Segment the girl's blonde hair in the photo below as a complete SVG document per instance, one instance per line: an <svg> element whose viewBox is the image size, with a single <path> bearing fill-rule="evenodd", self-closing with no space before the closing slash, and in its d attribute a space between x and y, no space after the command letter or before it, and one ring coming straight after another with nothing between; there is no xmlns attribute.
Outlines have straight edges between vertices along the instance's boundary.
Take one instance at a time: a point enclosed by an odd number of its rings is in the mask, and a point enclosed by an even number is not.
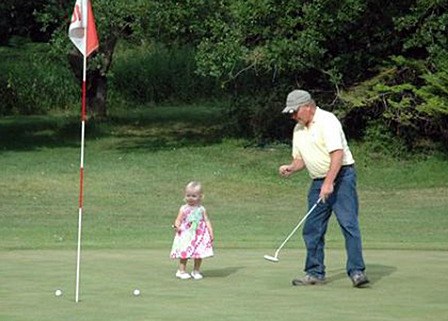
<svg viewBox="0 0 448 321"><path fill-rule="evenodd" d="M200 182L196 181L191 181L186 185L185 190L185 191L189 189L193 189L200 193L201 194L203 193L202 186L202 184Z"/></svg>

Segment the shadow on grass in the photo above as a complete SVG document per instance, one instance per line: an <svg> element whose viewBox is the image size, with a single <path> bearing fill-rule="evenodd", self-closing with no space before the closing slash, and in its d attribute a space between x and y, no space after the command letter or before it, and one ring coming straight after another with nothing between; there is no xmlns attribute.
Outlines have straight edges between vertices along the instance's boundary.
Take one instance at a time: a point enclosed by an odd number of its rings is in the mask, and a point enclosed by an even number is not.
<svg viewBox="0 0 448 321"><path fill-rule="evenodd" d="M42 147L66 147L77 146L80 134L80 122L74 118L41 116L19 116L15 117L7 117L0 119L0 150L11 150L22 151L33 150Z"/></svg>
<svg viewBox="0 0 448 321"><path fill-rule="evenodd" d="M366 267L366 273L370 281L370 284L374 284L383 278L387 277L394 273L397 269L396 267L377 264L368 264ZM343 279L348 278L346 271L344 269L340 269L335 271L330 272L326 279L328 283Z"/></svg>
<svg viewBox="0 0 448 321"><path fill-rule="evenodd" d="M172 149L187 146L202 146L221 143L222 131L220 126L215 124L216 114L202 108L172 108L145 109L118 116L111 116L106 120L90 120L86 122L85 137L86 141L104 138L116 138L116 144L113 140L108 146L122 150L157 150ZM42 148L75 147L80 145L81 122L78 116L23 116L5 117L0 119L0 152L5 150L26 151Z"/></svg>
<svg viewBox="0 0 448 321"><path fill-rule="evenodd" d="M367 267L367 272L371 283L373 284L384 278L389 276L398 270L396 267L377 264L369 264Z"/></svg>
<svg viewBox="0 0 448 321"><path fill-rule="evenodd" d="M204 275L208 276L206 277L217 278L224 278L229 276L235 273L244 268L245 267L228 267L226 268L225 268L209 270L204 271Z"/></svg>

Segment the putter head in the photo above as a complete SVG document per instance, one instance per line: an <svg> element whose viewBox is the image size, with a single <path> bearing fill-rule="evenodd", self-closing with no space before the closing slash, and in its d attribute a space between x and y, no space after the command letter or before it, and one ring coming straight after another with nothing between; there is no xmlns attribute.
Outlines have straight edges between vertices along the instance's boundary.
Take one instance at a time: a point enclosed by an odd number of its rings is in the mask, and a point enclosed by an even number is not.
<svg viewBox="0 0 448 321"><path fill-rule="evenodd" d="M276 257L268 255L264 255L264 259L265 259L272 262L277 262L280 260Z"/></svg>

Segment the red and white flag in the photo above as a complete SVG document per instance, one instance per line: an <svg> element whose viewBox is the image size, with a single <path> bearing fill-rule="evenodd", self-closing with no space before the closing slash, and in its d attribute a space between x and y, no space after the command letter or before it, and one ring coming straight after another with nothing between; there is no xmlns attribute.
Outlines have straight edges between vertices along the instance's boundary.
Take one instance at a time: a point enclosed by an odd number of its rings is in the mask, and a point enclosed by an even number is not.
<svg viewBox="0 0 448 321"><path fill-rule="evenodd" d="M69 28L69 37L74 44L83 55L87 57L94 51L98 48L99 44L97 34L93 12L90 0L76 0L76 2L72 16L71 22ZM87 39L84 37L87 36Z"/></svg>

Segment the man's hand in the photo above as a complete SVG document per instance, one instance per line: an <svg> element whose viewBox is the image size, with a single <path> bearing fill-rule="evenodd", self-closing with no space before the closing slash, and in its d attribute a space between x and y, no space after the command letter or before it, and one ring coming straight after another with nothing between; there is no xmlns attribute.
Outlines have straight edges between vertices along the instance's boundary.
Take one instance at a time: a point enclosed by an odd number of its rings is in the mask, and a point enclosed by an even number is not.
<svg viewBox="0 0 448 321"><path fill-rule="evenodd" d="M334 191L334 187L332 183L325 183L324 181L321 188L319 197L321 198L323 203L327 202L326 201Z"/></svg>
<svg viewBox="0 0 448 321"><path fill-rule="evenodd" d="M288 177L289 176L294 172L292 166L290 165L283 165L279 167L279 174L284 177Z"/></svg>

